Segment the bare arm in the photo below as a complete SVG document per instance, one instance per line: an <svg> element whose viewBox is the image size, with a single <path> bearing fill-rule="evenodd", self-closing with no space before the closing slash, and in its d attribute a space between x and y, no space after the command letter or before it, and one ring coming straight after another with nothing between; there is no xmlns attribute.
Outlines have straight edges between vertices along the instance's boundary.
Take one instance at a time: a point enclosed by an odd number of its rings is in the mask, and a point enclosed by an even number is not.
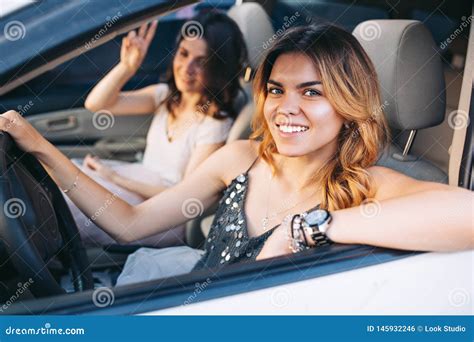
<svg viewBox="0 0 474 342"><path fill-rule="evenodd" d="M161 185L152 185L148 183L134 180L119 174L109 167L100 162L97 157L92 157L88 155L84 160L84 166L89 168L99 173L100 176L118 185L127 190L135 193L146 199L150 198L167 189L167 186ZM199 145L193 153L187 166L184 177L188 177L196 168L214 152L224 145L222 144L208 144L204 145Z"/></svg>
<svg viewBox="0 0 474 342"><path fill-rule="evenodd" d="M195 208L200 214L217 201L226 185L225 180L229 178L229 172L235 169L239 169L246 160L245 153L241 151L235 152L235 146L241 146L242 142L225 146L215 153L204 162L188 177L175 187L168 189L137 206L133 206L122 200L98 184L82 172L64 155L50 143L46 140L22 117L16 112L10 111L0 115L0 129L9 133L22 150L32 153L44 166L60 188L69 189L68 196L87 216L94 217L96 224L107 232L118 241L127 242L134 241L166 230L183 223L193 217L197 217ZM73 186L77 178L77 186Z"/></svg>
<svg viewBox="0 0 474 342"><path fill-rule="evenodd" d="M450 251L474 248L474 218L473 213L474 197L472 192L467 190L436 183L419 181L392 170L381 167L375 167L372 172L378 188L374 201L365 205L336 212L334 216L334 223L328 236L338 242L364 244L400 249L428 251ZM376 210L376 215L367 215L368 205L373 205Z"/></svg>
<svg viewBox="0 0 474 342"><path fill-rule="evenodd" d="M113 68L93 89L85 101L85 107L89 110L95 112L102 110L107 110L116 115L148 114L154 112L156 106L155 101L155 96L156 86L150 86L139 90L133 91L121 92L121 90L126 83L136 72L142 63L156 30L157 25L156 21L149 26L145 24L141 26L138 32L132 31L122 40L120 63Z"/></svg>
<svg viewBox="0 0 474 342"><path fill-rule="evenodd" d="M351 244L364 244L397 249L423 251L454 251L474 248L474 196L472 192L467 190L436 183L419 181L392 170L381 167L373 167L371 171L378 189L375 198L360 206L332 212L333 220L327 233L328 237L335 242ZM287 236L288 225L280 227L267 241L258 259L266 258L291 253Z"/></svg>

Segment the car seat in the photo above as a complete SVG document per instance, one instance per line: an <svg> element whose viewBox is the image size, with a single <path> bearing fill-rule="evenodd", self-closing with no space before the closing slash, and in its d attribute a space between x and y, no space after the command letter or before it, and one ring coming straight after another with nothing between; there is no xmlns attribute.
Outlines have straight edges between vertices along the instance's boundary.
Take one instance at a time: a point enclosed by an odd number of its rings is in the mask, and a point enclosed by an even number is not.
<svg viewBox="0 0 474 342"><path fill-rule="evenodd" d="M353 33L368 54L376 68L380 85L383 109L392 133L392 138L389 146L382 154L377 164L391 168L417 179L443 183L447 183L448 179L446 173L429 161L419 155L410 154L410 150L418 130L424 129L441 124L444 120L446 104L445 83L441 60L438 54L437 47L430 32L421 22L413 20L369 20L361 23L354 29Z"/></svg>

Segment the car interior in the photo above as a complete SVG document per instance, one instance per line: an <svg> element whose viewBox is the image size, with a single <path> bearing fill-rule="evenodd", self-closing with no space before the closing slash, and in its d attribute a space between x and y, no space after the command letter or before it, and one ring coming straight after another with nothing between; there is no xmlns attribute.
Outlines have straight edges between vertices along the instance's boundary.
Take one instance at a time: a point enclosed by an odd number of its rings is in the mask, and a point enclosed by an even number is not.
<svg viewBox="0 0 474 342"><path fill-rule="evenodd" d="M451 144L459 132L450 125L451 115L459 107L467 45L461 42L443 50L439 46L459 24L455 8L449 15L425 7L403 3L397 10L376 1L368 1L347 10L347 3L324 1L274 1L264 2L205 1L193 9L203 11L215 8L225 11L234 19L242 31L249 54L249 67L241 82L245 94L240 95L235 105L239 113L226 142L249 138L254 108L251 79L268 41L280 34L290 19L293 24L334 22L351 31L364 47L375 65L379 76L383 106L391 131L391 144L381 154L377 164L392 168L418 179L456 185L459 171L452 168L453 160L463 154L463 149ZM19 284L32 277L36 281L21 295L24 300L92 289L101 286L113 286L129 254L141 246L113 244L102 248L83 248L71 215L57 187L37 161L18 150L6 135L0 138L0 153L2 173L10 182L1 182L0 200L7 201L6 193L24 199L34 210L27 213L22 221L0 215L1 234L0 253L0 301L8 300ZM99 131L93 127L92 113L83 108L84 99L93 86L116 62L120 47L121 36L100 45L0 96L1 110L24 109L25 115L34 126L71 158L83 158L88 152L105 159L139 162L143 155L146 135L152 116L119 116L111 129ZM175 37L186 18L184 10L163 17L142 68L127 85L125 89L136 89L161 81ZM203 216L188 223L185 244L197 248L203 247L213 216L213 211L209 210ZM377 39L366 39L364 29L369 24L379 28ZM34 105L25 109L32 93L36 94ZM18 251L10 255L9 250Z"/></svg>

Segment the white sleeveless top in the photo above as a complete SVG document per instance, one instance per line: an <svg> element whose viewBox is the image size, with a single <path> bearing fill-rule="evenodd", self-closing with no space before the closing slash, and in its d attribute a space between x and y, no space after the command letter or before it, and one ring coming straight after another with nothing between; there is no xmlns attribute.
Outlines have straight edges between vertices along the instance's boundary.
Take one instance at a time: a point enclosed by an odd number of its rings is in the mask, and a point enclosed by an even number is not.
<svg viewBox="0 0 474 342"><path fill-rule="evenodd" d="M168 93L168 86L165 84L158 84L155 99L157 109L149 129L147 136L147 143L143 159L143 166L148 169L158 174L164 184L170 186L179 182L183 177L187 165L195 148L200 145L222 143L226 141L233 122L230 118L220 120L204 115L200 115L197 120L190 122L188 127L182 132L171 142L168 141L166 133L167 120L169 113L165 105L158 106L164 100Z"/></svg>

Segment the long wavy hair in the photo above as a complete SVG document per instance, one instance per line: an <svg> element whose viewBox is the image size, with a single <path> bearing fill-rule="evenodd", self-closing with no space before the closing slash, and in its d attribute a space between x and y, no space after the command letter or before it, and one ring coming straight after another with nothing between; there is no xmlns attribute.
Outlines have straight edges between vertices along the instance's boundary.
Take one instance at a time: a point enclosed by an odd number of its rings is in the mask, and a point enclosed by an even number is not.
<svg viewBox="0 0 474 342"><path fill-rule="evenodd" d="M336 210L359 205L365 200L373 197L374 191L371 178L367 168L375 164L381 150L388 142L388 127L384 117L376 71L370 59L354 36L342 29L331 25L311 25L289 29L269 50L257 70L254 81L254 92L256 107L256 114L252 123L253 132L251 139L260 140L259 153L260 157L270 164L274 172L278 172L273 155L278 150L264 116L263 109L267 94L267 85L274 63L279 56L286 53L303 53L312 61L321 78L325 96L338 114L342 116L349 124L343 125L338 135L337 151L314 176L311 182L321 186L322 196L320 207L330 210Z"/></svg>
<svg viewBox="0 0 474 342"><path fill-rule="evenodd" d="M204 83L203 92L198 104L199 112L217 119L229 118L235 118L237 114L234 108L234 102L238 95L239 91L243 91L239 82L239 78L243 73L247 65L247 50L243 36L237 24L225 14L215 11L199 14L184 24L177 37L173 56L175 55L181 41L189 35L194 39L198 36L207 42L207 56L204 66ZM173 71L173 63L171 62L167 70L165 80L169 88L168 96L159 105L165 105L169 113L174 116L174 110L181 102L182 94L177 88Z"/></svg>

